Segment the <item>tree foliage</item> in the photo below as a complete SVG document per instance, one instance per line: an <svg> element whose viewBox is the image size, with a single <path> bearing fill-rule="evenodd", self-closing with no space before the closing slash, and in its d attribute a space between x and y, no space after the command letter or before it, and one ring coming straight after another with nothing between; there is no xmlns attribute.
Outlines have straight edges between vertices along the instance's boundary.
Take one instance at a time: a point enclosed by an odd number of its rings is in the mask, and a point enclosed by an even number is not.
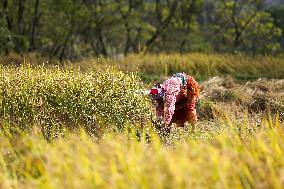
<svg viewBox="0 0 284 189"><path fill-rule="evenodd" d="M111 56L123 54L145 52L178 52L207 51L226 52L269 53L281 50L281 32L284 27L282 22L278 21L281 11L272 8L268 9L262 0L220 0L216 1L210 0L135 0L53 0L47 1L39 0L0 0L0 54L36 52L44 56L53 57L60 59L76 59L88 56Z"/></svg>

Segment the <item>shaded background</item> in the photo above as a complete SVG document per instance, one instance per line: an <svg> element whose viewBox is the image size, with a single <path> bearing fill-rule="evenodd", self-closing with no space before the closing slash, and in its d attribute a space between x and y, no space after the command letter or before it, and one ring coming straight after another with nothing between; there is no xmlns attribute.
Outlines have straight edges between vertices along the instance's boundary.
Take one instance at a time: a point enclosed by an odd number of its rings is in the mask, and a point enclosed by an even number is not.
<svg viewBox="0 0 284 189"><path fill-rule="evenodd" d="M77 60L87 57L108 56L123 56L129 53L162 52L168 53L173 52L183 53L190 52L244 53L253 55L268 54L276 55L284 52L284 0L278 0L59 0L44 1L40 0L0 0L0 55L35 53L40 56L54 58L60 60Z"/></svg>

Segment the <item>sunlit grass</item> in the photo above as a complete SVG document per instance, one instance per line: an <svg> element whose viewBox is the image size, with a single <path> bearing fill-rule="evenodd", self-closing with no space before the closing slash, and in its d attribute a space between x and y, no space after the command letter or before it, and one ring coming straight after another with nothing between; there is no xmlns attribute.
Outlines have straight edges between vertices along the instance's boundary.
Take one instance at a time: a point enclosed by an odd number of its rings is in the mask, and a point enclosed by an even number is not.
<svg viewBox="0 0 284 189"><path fill-rule="evenodd" d="M130 71L139 71L139 75L144 81L151 82L157 80L161 80L161 78L166 77L174 73L183 71L195 77L199 81L203 81L214 76L226 76L228 75L237 80L254 80L260 78L284 78L284 57L262 56L253 57L248 55L216 54L188 53L190 54L149 54L143 55L131 54L124 58L117 59L111 58L106 59L102 58L78 62L77 66L80 66L84 70L90 70L94 64L109 65L117 65L122 70L127 72Z"/></svg>
<svg viewBox="0 0 284 189"><path fill-rule="evenodd" d="M51 138L50 133L62 133L67 128L72 129L76 129L82 126L92 134L98 134L107 127L114 130L119 129L126 124L133 125L140 125L146 123L149 115L148 101L144 96L139 93L143 86L138 76L134 74L126 74L113 67L99 68L87 73L58 68L48 69L44 67L36 67L34 68L29 65L24 65L17 68L13 68L0 67L0 116L4 123L9 123L9 129L15 132L18 130L27 130L29 125L35 124L40 126L47 138Z"/></svg>
<svg viewBox="0 0 284 189"><path fill-rule="evenodd" d="M38 57L34 54L28 54L21 56L16 54L12 54L6 57L0 57L0 64L7 65L20 65L24 62L27 62L33 65L44 65L50 67L54 67L54 65L59 65L65 67L72 67L76 69L79 67L82 72L87 72L98 69L98 65L103 67L107 65L115 65L125 72L137 72L143 81L150 82L160 80L164 77L166 77L174 73L183 71L195 77L199 81L203 81L214 76L226 76L228 75L237 80L254 80L260 78L264 78L275 79L284 78L284 55L274 56L266 56L264 55L252 56L241 54L221 54L189 53L183 54L173 53L169 54L161 53L159 54L130 54L125 57L116 57L106 58L102 57L98 58L91 58L74 62L60 62L46 58L42 58Z"/></svg>
<svg viewBox="0 0 284 189"><path fill-rule="evenodd" d="M281 188L284 183L284 153L284 130L277 120L264 120L260 128L248 136L245 129L241 132L235 127L234 123L226 122L221 126L225 128L222 133L215 133L209 138L202 138L203 134L198 131L199 138L189 135L182 140L172 138L172 143L167 145L159 139L158 135L148 130L150 137L150 142L143 137L139 142L135 134L130 132L108 133L98 142L84 132L66 133L65 137L49 142L42 138L42 135L35 130L29 133L24 133L20 136L11 138L1 131L0 141L0 187L5 188L133 188Z"/></svg>

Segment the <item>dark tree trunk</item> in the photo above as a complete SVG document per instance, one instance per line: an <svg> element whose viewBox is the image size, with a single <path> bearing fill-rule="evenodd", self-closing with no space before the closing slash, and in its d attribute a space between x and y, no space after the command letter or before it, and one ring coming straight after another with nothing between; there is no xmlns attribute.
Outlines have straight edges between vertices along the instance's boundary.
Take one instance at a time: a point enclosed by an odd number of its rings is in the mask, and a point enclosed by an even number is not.
<svg viewBox="0 0 284 189"><path fill-rule="evenodd" d="M126 34L126 43L124 51L124 53L125 57L128 53L130 46L131 39L130 38L130 33L131 29L129 28L128 23L125 23L126 31L127 31Z"/></svg>
<svg viewBox="0 0 284 189"><path fill-rule="evenodd" d="M62 47L59 58L60 62L62 62L65 56L65 53L67 46L72 34L69 34L66 38L62 46Z"/></svg>
<svg viewBox="0 0 284 189"><path fill-rule="evenodd" d="M34 51L35 49L35 43L36 33L36 29L39 19L39 14L38 16L39 8L39 1L41 0L35 0L34 13L31 29L30 40L30 46L29 51Z"/></svg>
<svg viewBox="0 0 284 189"><path fill-rule="evenodd" d="M101 28L97 30L96 31L97 36L98 40L98 41L101 47L101 53L105 56L107 56L108 55L104 40L103 39L102 31Z"/></svg>
<svg viewBox="0 0 284 189"><path fill-rule="evenodd" d="M8 11L8 0L2 0L2 3L4 10L5 13L4 13L7 25L9 31L12 32L12 20L9 16Z"/></svg>
<svg viewBox="0 0 284 189"><path fill-rule="evenodd" d="M25 0L19 0L18 3L18 36L16 40L16 49L17 53L21 53L23 49L24 39L25 35L24 37L24 22L23 24L24 18L24 14L25 6L24 8L25 2Z"/></svg>
<svg viewBox="0 0 284 189"><path fill-rule="evenodd" d="M239 41L241 34L239 30L239 25L238 25L236 16L237 12L236 13L237 9L237 0L234 0L234 3L231 17L234 27L235 32L234 41L234 48L232 49L236 50L237 49L239 45Z"/></svg>
<svg viewBox="0 0 284 189"><path fill-rule="evenodd" d="M118 8L118 10L120 13L123 20L126 31L126 42L124 50L124 55L126 56L128 54L131 44L131 35L130 37L131 30L131 26L129 24L129 14L130 16L132 9L133 11L133 2L132 0L128 0L128 9L126 13L123 13L121 6L120 8L121 1L119 0L115 0L117 4Z"/></svg>
<svg viewBox="0 0 284 189"><path fill-rule="evenodd" d="M23 20L24 10L25 0L19 0L18 15L18 27L19 31L18 31L20 35L23 35L24 33L24 25Z"/></svg>
<svg viewBox="0 0 284 189"><path fill-rule="evenodd" d="M145 46L146 44L147 51L151 50L153 44L156 40L163 32L168 26L172 20L175 11L179 1L177 0L171 5L170 10L170 12L166 19L162 20L161 21L161 22L152 36L147 42L146 40ZM158 0L156 2L156 6L159 6L160 6L158 2L160 1ZM159 11L159 7L157 7L156 10L157 11ZM158 20L160 19L158 15ZM159 13L156 14L159 15Z"/></svg>
<svg viewBox="0 0 284 189"><path fill-rule="evenodd" d="M3 0L1 1L3 8L3 15L6 21L8 32L11 34L14 32L12 30L13 28L12 24L13 25L12 19L9 15L8 4L8 0ZM6 45L4 50L6 55L9 54L9 49ZM9 42L13 42L13 39L10 37L9 38ZM12 35L9 35L9 37L10 36Z"/></svg>

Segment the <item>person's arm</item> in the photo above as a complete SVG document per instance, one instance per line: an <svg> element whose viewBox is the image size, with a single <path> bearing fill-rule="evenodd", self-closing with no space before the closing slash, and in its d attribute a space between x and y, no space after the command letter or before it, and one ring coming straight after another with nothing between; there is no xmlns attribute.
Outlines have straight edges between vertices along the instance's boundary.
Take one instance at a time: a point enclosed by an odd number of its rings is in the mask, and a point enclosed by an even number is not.
<svg viewBox="0 0 284 189"><path fill-rule="evenodd" d="M175 104L179 93L181 88L181 80L177 78L173 78L166 80L163 85L163 88L165 92L165 110L164 115L163 126L166 127L170 125L175 109Z"/></svg>
<svg viewBox="0 0 284 189"><path fill-rule="evenodd" d="M178 94L179 91L174 92L169 94L166 94L165 99L165 107L164 122L164 126L168 126L170 123L172 119L175 109L176 98Z"/></svg>

